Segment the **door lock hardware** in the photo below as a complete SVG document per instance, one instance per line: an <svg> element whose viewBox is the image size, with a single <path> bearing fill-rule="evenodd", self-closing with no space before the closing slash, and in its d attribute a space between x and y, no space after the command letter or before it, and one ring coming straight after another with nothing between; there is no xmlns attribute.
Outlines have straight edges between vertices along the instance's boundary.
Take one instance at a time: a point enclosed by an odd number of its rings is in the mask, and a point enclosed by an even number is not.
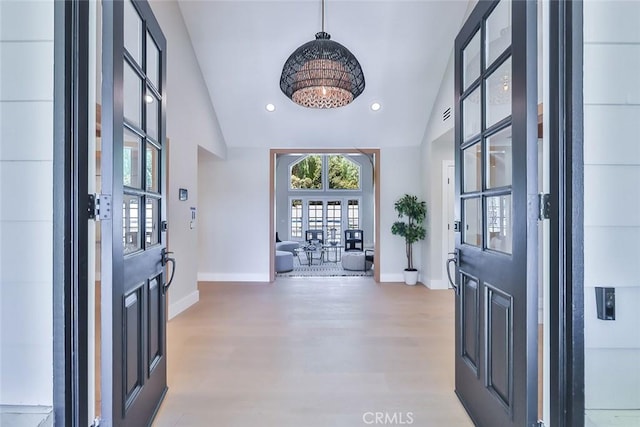
<svg viewBox="0 0 640 427"><path fill-rule="evenodd" d="M163 293L166 293L170 286L174 278L176 267L176 262L175 258L169 256L174 253L166 250L164 247L161 252L161 263L163 267L170 263L171 263L171 274L168 282L163 285Z"/></svg>
<svg viewBox="0 0 640 427"><path fill-rule="evenodd" d="M454 252L450 252L449 254L450 256L447 260L446 266L447 274L449 282L456 293L457 294L459 294L459 288L458 286L452 278L450 270L450 266L452 263L456 265L457 266L459 262L459 249L455 249Z"/></svg>

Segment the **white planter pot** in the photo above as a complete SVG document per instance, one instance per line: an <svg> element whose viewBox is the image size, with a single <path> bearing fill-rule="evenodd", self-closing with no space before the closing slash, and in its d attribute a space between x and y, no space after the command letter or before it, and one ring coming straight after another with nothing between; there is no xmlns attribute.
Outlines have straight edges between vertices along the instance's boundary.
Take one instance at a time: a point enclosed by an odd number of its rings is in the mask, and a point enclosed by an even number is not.
<svg viewBox="0 0 640 427"><path fill-rule="evenodd" d="M410 285L415 285L417 282L418 276L418 272L417 270L413 271L410 271L404 270L404 276L405 284Z"/></svg>

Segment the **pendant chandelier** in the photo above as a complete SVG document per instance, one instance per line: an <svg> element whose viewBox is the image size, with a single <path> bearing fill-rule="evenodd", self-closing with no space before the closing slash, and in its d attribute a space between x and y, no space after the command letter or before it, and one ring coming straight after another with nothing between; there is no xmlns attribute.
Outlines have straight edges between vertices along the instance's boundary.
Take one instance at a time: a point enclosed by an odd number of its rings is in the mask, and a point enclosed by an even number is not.
<svg viewBox="0 0 640 427"><path fill-rule="evenodd" d="M365 81L361 66L356 58L346 47L330 39L330 35L324 31L325 4L322 0L322 31L315 35L316 39L301 46L292 53L284 65L280 81L280 88L286 96L301 106L312 108L336 108L349 104L362 93L365 87Z"/></svg>

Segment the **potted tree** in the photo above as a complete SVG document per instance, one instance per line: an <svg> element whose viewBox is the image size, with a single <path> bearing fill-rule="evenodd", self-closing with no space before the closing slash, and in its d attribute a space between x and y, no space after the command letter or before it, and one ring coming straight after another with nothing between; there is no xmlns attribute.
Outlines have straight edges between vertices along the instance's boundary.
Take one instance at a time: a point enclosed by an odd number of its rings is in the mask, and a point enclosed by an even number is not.
<svg viewBox="0 0 640 427"><path fill-rule="evenodd" d="M406 246L407 266L404 272L405 283L409 285L416 285L418 276L418 270L414 268L412 245L420 240L424 239L426 235L426 231L423 225L426 214L426 202L418 200L417 196L406 194L395 202L395 209L398 214L398 218L402 220L406 218L406 222L402 221L396 221L391 228L392 234L404 237Z"/></svg>

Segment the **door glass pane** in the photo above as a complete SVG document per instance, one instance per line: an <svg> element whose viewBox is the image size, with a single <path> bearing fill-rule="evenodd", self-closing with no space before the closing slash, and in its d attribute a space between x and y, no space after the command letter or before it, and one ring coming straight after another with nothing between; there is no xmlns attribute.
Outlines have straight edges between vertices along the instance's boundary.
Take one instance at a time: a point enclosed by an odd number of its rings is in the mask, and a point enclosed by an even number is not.
<svg viewBox="0 0 640 427"><path fill-rule="evenodd" d="M148 142L146 150L146 187L148 191L159 192L159 151L156 147L149 143Z"/></svg>
<svg viewBox="0 0 640 427"><path fill-rule="evenodd" d="M511 115L512 109L512 90L511 77L512 75L511 58L509 58L489 76L485 83L486 87L486 110L485 114L486 122L486 128Z"/></svg>
<svg viewBox="0 0 640 427"><path fill-rule="evenodd" d="M125 255L141 249L140 217L140 198L136 196L124 194L123 199L123 235L124 253Z"/></svg>
<svg viewBox="0 0 640 427"><path fill-rule="evenodd" d="M147 247L154 245L159 243L159 199L147 198L146 202L145 213L145 243Z"/></svg>
<svg viewBox="0 0 640 427"><path fill-rule="evenodd" d="M339 201L328 201L327 204L327 238L329 242L341 242L342 228L342 203Z"/></svg>
<svg viewBox="0 0 640 427"><path fill-rule="evenodd" d="M486 38L485 42L486 56L486 66L489 67L491 63L495 61L511 44L511 2L507 0L502 0L491 13L486 22Z"/></svg>
<svg viewBox="0 0 640 427"><path fill-rule="evenodd" d="M463 52L463 89L467 89L471 83L472 83L479 77L481 65L480 62L480 31L477 31L475 35L464 49Z"/></svg>
<svg viewBox="0 0 640 427"><path fill-rule="evenodd" d="M348 220L347 227L350 229L360 229L359 212L359 200L348 200L347 222Z"/></svg>
<svg viewBox="0 0 640 427"><path fill-rule="evenodd" d="M487 184L488 188L494 188L508 186L512 184L512 145L511 134L512 128L510 126L487 138L487 162L486 166Z"/></svg>
<svg viewBox="0 0 640 427"><path fill-rule="evenodd" d="M477 191L481 190L482 183L481 179L482 175L482 144L479 142L463 150L463 165L464 185L463 192L469 192Z"/></svg>
<svg viewBox="0 0 640 427"><path fill-rule="evenodd" d="M158 136L159 102L155 96L148 90L145 96L146 114L146 129L147 135L157 141L158 141Z"/></svg>
<svg viewBox="0 0 640 427"><path fill-rule="evenodd" d="M124 60L124 82L123 99L124 117L132 124L138 127L141 127L141 108L142 102L141 98L142 94L142 82L138 75L130 65Z"/></svg>
<svg viewBox="0 0 640 427"><path fill-rule="evenodd" d="M142 64L142 21L135 8L131 0L129 0L124 2L124 45L126 49L140 67Z"/></svg>
<svg viewBox="0 0 640 427"><path fill-rule="evenodd" d="M149 79L156 89L160 90L159 83L160 54L158 49L151 36L147 33L147 55L146 74Z"/></svg>
<svg viewBox="0 0 640 427"><path fill-rule="evenodd" d="M142 139L136 134L125 128L123 136L123 185L130 187L139 188L142 186L140 170L141 165L140 156Z"/></svg>
<svg viewBox="0 0 640 427"><path fill-rule="evenodd" d="M323 230L323 201L309 201L308 206L308 229L315 230Z"/></svg>
<svg viewBox="0 0 640 427"><path fill-rule="evenodd" d="M463 100L463 140L466 141L471 137L480 133L481 116L480 109L480 87L479 87Z"/></svg>
<svg viewBox="0 0 640 427"><path fill-rule="evenodd" d="M478 247L482 246L482 203L480 198L472 198L468 199L465 199L463 203L463 242L470 245L478 246Z"/></svg>
<svg viewBox="0 0 640 427"><path fill-rule="evenodd" d="M486 209L488 242L487 247L494 250L510 254L512 251L512 196L509 194L500 196L488 197Z"/></svg>

